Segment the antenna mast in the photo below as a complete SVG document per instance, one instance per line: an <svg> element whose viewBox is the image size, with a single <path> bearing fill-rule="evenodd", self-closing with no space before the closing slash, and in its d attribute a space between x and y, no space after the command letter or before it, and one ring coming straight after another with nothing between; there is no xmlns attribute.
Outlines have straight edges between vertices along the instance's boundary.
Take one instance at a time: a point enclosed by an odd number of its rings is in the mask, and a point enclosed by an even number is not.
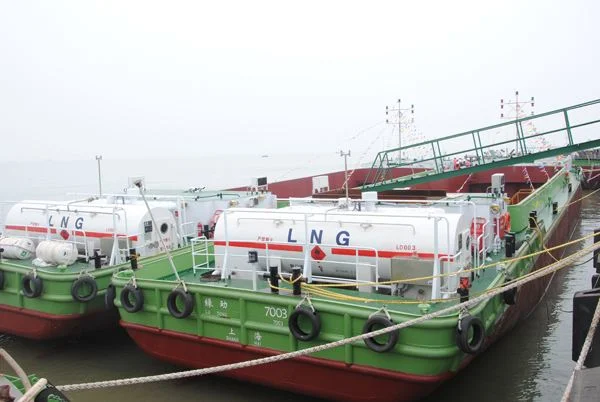
<svg viewBox="0 0 600 402"><path fill-rule="evenodd" d="M520 138L519 129L516 123L519 118L524 117L524 114L521 106L530 103L532 108L531 115L535 115L533 110L534 106L534 96L531 97L530 101L519 101L519 93L518 89L515 93L515 100L508 100L506 103L503 98L500 100L501 118L509 119L514 119L516 127L517 133L517 140L521 139ZM514 108L515 116L505 115L504 110L504 105L514 105L515 109Z"/></svg>
<svg viewBox="0 0 600 402"><path fill-rule="evenodd" d="M410 111L411 117L410 123L414 123L414 104L411 104L410 108L401 108L401 99L398 99L396 108L388 106L386 106L386 116L390 116L390 112L397 112L397 116L386 118L386 123L393 125L397 123L398 127L398 164L402 163L402 156L401 152L402 142L402 123L407 124L403 120L404 112Z"/></svg>

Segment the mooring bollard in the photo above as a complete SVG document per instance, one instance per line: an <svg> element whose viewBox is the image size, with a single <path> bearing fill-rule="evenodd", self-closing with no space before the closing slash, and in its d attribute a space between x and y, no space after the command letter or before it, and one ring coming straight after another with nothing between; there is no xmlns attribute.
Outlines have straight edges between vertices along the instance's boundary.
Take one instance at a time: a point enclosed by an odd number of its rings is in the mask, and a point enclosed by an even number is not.
<svg viewBox="0 0 600 402"><path fill-rule="evenodd" d="M271 292L274 293L279 293L279 288L278 290L279 284L278 267L276 266L270 266L269 268L270 276Z"/></svg>
<svg viewBox="0 0 600 402"><path fill-rule="evenodd" d="M507 232L505 235L505 257L510 258L514 256L516 245L516 241L515 234L512 232Z"/></svg>
<svg viewBox="0 0 600 402"><path fill-rule="evenodd" d="M529 226L531 229L535 229L537 226L537 211L533 210L534 211L530 211L529 218Z"/></svg>
<svg viewBox="0 0 600 402"><path fill-rule="evenodd" d="M301 281L299 280L301 273L301 268L299 267L293 267L292 270L292 277L291 277L293 284L293 295L297 296L302 294L301 293Z"/></svg>
<svg viewBox="0 0 600 402"><path fill-rule="evenodd" d="M102 259L106 257L106 255L101 255L100 253L100 249L94 249L92 258L94 262L94 268L96 269L100 269L102 265Z"/></svg>
<svg viewBox="0 0 600 402"><path fill-rule="evenodd" d="M138 256L135 248L130 248L129 252L130 254L130 261L132 270L137 270L138 268Z"/></svg>

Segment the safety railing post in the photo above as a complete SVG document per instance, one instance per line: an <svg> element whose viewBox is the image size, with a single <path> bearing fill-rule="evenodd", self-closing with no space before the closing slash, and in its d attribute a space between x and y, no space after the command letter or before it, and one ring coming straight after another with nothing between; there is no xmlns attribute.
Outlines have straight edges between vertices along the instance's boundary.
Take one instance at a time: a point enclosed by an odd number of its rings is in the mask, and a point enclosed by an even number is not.
<svg viewBox="0 0 600 402"><path fill-rule="evenodd" d="M192 263L193 270L193 274L195 277L196 271L196 250L195 252L196 239L192 239L191 242Z"/></svg>
<svg viewBox="0 0 600 402"><path fill-rule="evenodd" d="M569 121L567 109L564 109L563 114L564 112L565 123L565 127L567 132L568 142L569 145L573 145L573 140L570 123Z"/></svg>

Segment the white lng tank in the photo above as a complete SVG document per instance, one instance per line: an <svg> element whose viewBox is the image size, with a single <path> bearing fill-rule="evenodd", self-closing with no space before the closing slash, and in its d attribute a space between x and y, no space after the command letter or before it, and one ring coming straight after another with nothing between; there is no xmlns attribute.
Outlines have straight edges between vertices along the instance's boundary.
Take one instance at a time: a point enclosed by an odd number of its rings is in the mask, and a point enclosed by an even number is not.
<svg viewBox="0 0 600 402"><path fill-rule="evenodd" d="M279 266L281 271L289 272L293 266L303 266L310 263L312 274L332 278L354 279L359 277L372 280L377 272L378 280L390 280L392 259L422 262L427 275L431 275L436 254L442 266L452 259L453 271L471 262L469 225L472 216L463 209L408 205L374 205L374 200L368 199L358 208L356 203L347 209L322 200L308 200L288 207L275 210L234 208L226 211L217 224L215 234L216 267L221 268L226 262L228 271L248 270L248 251L257 251L259 259L259 267L264 271L270 266ZM238 272L236 277L247 276L245 272ZM225 244L229 246L225 263ZM357 269L370 271L366 273L357 273Z"/></svg>

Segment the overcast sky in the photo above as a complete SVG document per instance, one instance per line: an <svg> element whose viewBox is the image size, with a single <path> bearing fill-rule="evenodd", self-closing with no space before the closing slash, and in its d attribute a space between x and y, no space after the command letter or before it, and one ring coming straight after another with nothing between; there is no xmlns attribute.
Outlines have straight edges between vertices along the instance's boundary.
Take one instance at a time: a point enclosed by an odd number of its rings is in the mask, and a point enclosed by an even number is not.
<svg viewBox="0 0 600 402"><path fill-rule="evenodd" d="M0 146L3 160L42 159L91 159L98 153L106 158L196 156L211 154L270 154L296 152L333 151L350 146L355 154L377 134L381 125L361 136L363 143L350 143L347 139L385 119L385 106L402 97L403 106L415 103L417 125L426 137L432 138L499 122L499 98L510 98L517 88L523 97L536 96L536 113L600 98L600 1L366 1L360 2L340 1L213 1L209 2L149 1L0 1Z"/></svg>

